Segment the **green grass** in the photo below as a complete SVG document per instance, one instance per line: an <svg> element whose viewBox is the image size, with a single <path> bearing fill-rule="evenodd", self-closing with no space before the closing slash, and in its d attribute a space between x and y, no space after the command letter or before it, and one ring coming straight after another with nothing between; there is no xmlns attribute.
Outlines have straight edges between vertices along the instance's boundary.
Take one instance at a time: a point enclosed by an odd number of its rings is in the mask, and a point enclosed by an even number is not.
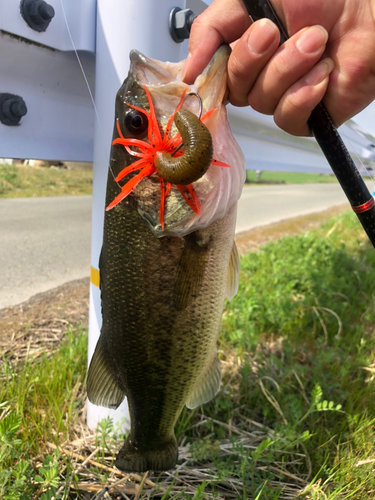
<svg viewBox="0 0 375 500"><path fill-rule="evenodd" d="M361 237L362 230L353 214L345 214L325 223L319 230L296 237L288 237L267 245L259 252L246 255L241 261L242 271L238 296L228 305L223 318L222 339L242 357L244 363L240 371L238 405L245 407L247 414L273 428L279 426L281 434L309 432L309 438L305 443L312 465L312 476L328 482L324 492L331 498L374 498L375 482L371 464L354 467L361 460L375 457L375 436L370 432L375 422L374 382L372 378L375 349L375 252L371 245ZM266 394L274 401L274 406L265 398ZM343 487L348 493L337 493ZM254 358L258 368L254 374Z"/></svg>
<svg viewBox="0 0 375 500"><path fill-rule="evenodd" d="M213 401L194 411L184 410L176 428L178 440L193 443L191 464L214 464L217 471L215 479L200 481L194 499L213 498L220 482L229 477L242 482L237 498L267 500L282 499L282 478L277 470L287 470L295 476L306 479L307 486L298 498L340 500L349 499L372 500L375 496L375 476L373 472L375 460L375 377L375 251L363 236L363 231L353 214L345 213L328 221L317 230L294 237L285 237L241 258L241 276L239 294L225 307L219 345L219 353L224 370L223 389ZM82 389L86 366L86 331L72 328L58 351L35 362L27 361L23 366L14 366L5 358L1 366L0 402L6 402L7 414L0 412L0 497L6 499L51 498L58 485L68 481L71 461L47 450L44 443L61 444L70 438L84 399ZM259 429L253 425L254 420L268 429L268 438L260 437L258 446L247 448L220 422L256 436ZM219 444L228 439L232 442L231 452L223 456ZM189 498L183 495L167 494L162 498ZM73 495L68 498L85 498Z"/></svg>
<svg viewBox="0 0 375 500"><path fill-rule="evenodd" d="M46 442L60 443L66 440L77 417L78 408L84 404L81 391L86 369L87 343L87 334L79 328L69 331L65 340L56 353L50 356L44 355L39 362L27 361L20 368L4 358L0 373L3 382L0 386L0 398L3 408L0 407L0 498L12 500L18 498L27 500L34 495L50 489L45 477L52 473L52 487L56 486L60 471L54 466L49 466L43 479L42 463L38 464L42 453L43 461L56 462L57 455L49 455L46 448ZM60 468L66 465L60 462Z"/></svg>
<svg viewBox="0 0 375 500"><path fill-rule="evenodd" d="M35 167L19 165L8 165L0 163L0 198L32 197L43 196L77 195L80 194L91 194L92 190L92 171L76 169L69 170L67 169L40 167Z"/></svg>
<svg viewBox="0 0 375 500"><path fill-rule="evenodd" d="M276 183L295 184L318 183L337 183L336 177L332 174L320 174L308 173L294 172L262 171L260 180L257 180L256 172L251 170L246 170L246 183L257 184L269 184Z"/></svg>

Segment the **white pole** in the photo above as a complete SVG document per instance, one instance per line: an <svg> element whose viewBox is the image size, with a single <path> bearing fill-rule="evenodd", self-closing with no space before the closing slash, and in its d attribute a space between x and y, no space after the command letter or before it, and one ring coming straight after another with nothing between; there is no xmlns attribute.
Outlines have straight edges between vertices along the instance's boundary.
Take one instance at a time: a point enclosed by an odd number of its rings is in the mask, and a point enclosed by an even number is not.
<svg viewBox="0 0 375 500"><path fill-rule="evenodd" d="M98 263L102 243L105 193L111 141L114 123L114 105L116 93L127 75L129 66L129 54L132 49L137 49L148 57L166 61L178 61L182 59L182 44L175 43L170 36L168 27L169 13L173 7L185 8L185 0L97 0L96 61L95 100L98 116L95 126L94 147L94 169L92 223L91 275L90 296L89 333L89 363L93 354L100 332L102 322L100 296L98 285ZM90 429L95 428L101 419L110 416L116 424L129 419L127 404L125 400L116 411L94 405L88 401L87 414L87 424Z"/></svg>

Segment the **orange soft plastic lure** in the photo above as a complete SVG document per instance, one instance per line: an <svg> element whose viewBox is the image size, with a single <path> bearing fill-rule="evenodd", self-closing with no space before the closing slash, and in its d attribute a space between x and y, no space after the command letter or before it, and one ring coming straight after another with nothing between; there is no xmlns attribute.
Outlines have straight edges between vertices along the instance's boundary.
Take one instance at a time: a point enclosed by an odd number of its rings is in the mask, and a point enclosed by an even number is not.
<svg viewBox="0 0 375 500"><path fill-rule="evenodd" d="M112 145L123 145L129 154L138 158L140 158L122 170L115 179L117 182L136 170L140 170L140 172L131 178L121 189L120 194L107 206L106 211L110 210L128 196L141 181L143 179L155 173L158 173L161 189L161 196L159 212L159 220L163 231L164 229L164 214L166 201L171 189L171 182L166 181L160 174L155 164L158 160L158 153L166 153L174 156L174 159L181 157L186 153L180 149L184 144L180 131L171 137L171 128L176 115L181 108L186 94L186 89L183 93L179 104L168 120L165 131L162 138L159 127L150 93L147 87L143 87L146 93L148 99L150 111L148 112L142 108L127 103L127 106L145 115L148 120L148 142L138 139L124 137L117 118L116 125L119 137L112 142ZM192 183L184 185L180 184L175 184L184 199L191 209L199 216L201 215L200 210L200 204ZM211 165L222 167L230 167L230 165L212 158L212 152L207 168ZM207 120L216 110L216 108L209 111L201 117L200 122Z"/></svg>

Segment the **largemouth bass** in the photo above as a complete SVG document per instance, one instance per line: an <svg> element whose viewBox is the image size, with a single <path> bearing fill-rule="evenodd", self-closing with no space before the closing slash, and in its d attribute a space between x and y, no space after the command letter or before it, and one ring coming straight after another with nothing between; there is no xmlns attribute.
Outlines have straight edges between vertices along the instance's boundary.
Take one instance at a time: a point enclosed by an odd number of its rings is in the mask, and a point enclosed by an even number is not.
<svg viewBox="0 0 375 500"><path fill-rule="evenodd" d="M226 70L229 48L223 45L217 52L209 65L192 87L182 83L180 77L183 61L175 64L157 62L132 50L130 72L116 96L115 123L107 185L103 244L99 264L103 322L100 337L89 368L87 383L88 398L92 403L116 409L126 396L128 400L131 423L130 432L114 463L120 470L133 472L168 470L176 464L178 453L174 427L183 407L193 408L212 399L220 389L221 375L216 345L225 298L234 296L238 286L239 261L234 242L236 206L244 180L244 158L231 133L222 101L226 91ZM202 109L196 95L186 95L192 91L199 95Z"/></svg>

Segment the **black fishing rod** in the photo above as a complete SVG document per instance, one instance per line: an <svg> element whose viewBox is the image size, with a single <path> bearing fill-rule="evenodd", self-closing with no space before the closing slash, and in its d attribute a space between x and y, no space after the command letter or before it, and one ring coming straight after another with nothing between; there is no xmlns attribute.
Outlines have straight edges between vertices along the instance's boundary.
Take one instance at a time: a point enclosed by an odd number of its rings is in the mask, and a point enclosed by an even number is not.
<svg viewBox="0 0 375 500"><path fill-rule="evenodd" d="M374 247L375 247L375 208L374 198L369 191L336 128L324 104L322 102L313 110L308 122L309 126L348 199L353 210L356 214ZM280 44L284 43L289 37L287 32L283 26L269 0L242 0L253 21L263 18L267 18L276 24L280 32Z"/></svg>

